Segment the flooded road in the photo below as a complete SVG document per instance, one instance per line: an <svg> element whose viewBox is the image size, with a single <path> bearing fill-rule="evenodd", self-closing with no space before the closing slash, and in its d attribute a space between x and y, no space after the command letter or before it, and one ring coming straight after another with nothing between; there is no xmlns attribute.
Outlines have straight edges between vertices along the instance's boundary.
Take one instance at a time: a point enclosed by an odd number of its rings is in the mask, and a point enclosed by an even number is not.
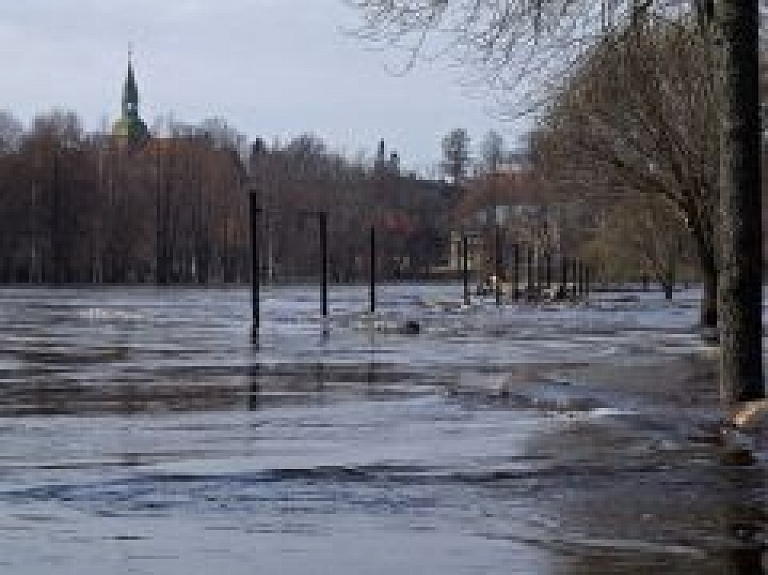
<svg viewBox="0 0 768 575"><path fill-rule="evenodd" d="M277 287L264 294L262 334L257 343L251 340L249 294L246 290L142 289L0 289L0 573L114 574L387 573L449 574L723 573L752 575L764 573L768 518L768 462L764 437L758 437L759 462L748 469L722 466L715 444L718 409L715 354L696 333L697 293L685 291L669 304L658 294L599 294L588 305L496 308L490 300L459 307L460 285L383 287L376 317L366 316L365 287L332 290L330 335L324 338L316 288ZM418 335L403 329L407 321L419 323Z"/></svg>

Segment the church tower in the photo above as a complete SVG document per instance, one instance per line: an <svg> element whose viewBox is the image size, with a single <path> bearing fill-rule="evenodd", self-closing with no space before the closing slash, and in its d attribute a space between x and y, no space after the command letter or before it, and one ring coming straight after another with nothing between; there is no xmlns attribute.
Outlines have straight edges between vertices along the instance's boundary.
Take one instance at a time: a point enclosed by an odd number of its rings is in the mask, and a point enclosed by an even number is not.
<svg viewBox="0 0 768 575"><path fill-rule="evenodd" d="M143 143L149 138L149 133L146 125L141 118L139 114L139 94L131 59L131 56L129 52L128 69L123 89L122 102L122 115L115 123L113 127L113 136L134 145Z"/></svg>

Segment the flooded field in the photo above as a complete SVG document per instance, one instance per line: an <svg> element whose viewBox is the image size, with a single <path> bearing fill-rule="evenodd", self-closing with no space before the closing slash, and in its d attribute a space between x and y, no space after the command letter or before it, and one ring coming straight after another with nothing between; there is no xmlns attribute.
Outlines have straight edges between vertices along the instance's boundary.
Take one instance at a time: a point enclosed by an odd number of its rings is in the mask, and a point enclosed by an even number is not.
<svg viewBox="0 0 768 575"><path fill-rule="evenodd" d="M596 294L590 303L570 307L509 305L497 310L490 298L462 308L459 285L383 287L377 316L366 315L365 287L332 289L330 333L324 337L317 288L273 288L264 294L261 338L251 340L249 293L241 289L3 289L0 299L0 573L47 574L391 574L498 574L677 573L759 575L765 573L768 523L768 460L765 437L758 437L758 464L744 468L722 466L716 444L719 416L715 351L696 334L697 292L682 292L669 304L658 293ZM403 329L407 321L419 323L418 334Z"/></svg>

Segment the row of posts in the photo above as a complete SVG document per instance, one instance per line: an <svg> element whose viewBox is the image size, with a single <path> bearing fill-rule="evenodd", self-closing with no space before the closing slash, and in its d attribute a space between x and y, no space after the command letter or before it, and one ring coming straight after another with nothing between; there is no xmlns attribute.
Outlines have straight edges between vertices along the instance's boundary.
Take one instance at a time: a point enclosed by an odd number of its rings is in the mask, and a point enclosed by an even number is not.
<svg viewBox="0 0 768 575"><path fill-rule="evenodd" d="M264 214L256 194L250 193L250 212L252 247L252 306L253 334L257 337L260 327L260 275L261 266L259 245L261 237L261 222ZM589 295L590 287L590 268L580 261L562 257L561 262L560 286L557 295L559 299L585 297ZM324 333L328 332L328 213L324 211L300 211L300 219L314 218L318 221L320 235L322 268L321 303ZM542 288L541 279L534 270L535 255L532 248L528 247L527 270L527 287L524 293L520 289L520 248L516 243L513 247L512 283L512 300L518 300L525 295L530 298L540 295ZM375 227L371 226L369 239L370 275L369 290L370 314L376 313L376 234ZM495 238L495 300L498 307L502 304L503 290L502 281L504 265L501 236L498 229ZM470 235L462 234L462 270L464 294L464 301L468 306L470 302L469 267ZM552 256L546 253L544 288L551 291L553 284ZM570 282L573 286L572 291L569 287L569 269L572 274Z"/></svg>
<svg viewBox="0 0 768 575"><path fill-rule="evenodd" d="M544 266L544 278L541 277L541 264L536 262L536 253L532 246L527 248L527 264L525 289L521 291L521 267L520 246L516 244L512 245L511 298L516 301L524 297L528 299L540 299L544 290L551 294L553 298L563 300L589 297L592 278L592 269L581 260L564 256L560 257L560 281L556 291L552 292L554 284L553 256L549 253L543 254ZM495 261L494 272L496 280L494 287L496 304L500 306L502 302L504 269L503 248L498 227L495 236ZM467 234L462 234L462 273L465 304L469 305L471 300L470 291L470 239L474 236Z"/></svg>
<svg viewBox="0 0 768 575"><path fill-rule="evenodd" d="M254 337L258 337L260 326L260 287L261 265L260 256L261 224L264 213L263 209L259 205L257 193L249 193L252 251L252 332ZM328 213L324 211L315 211L303 210L298 213L301 221L312 217L318 221L321 246L322 274L321 303L323 322L323 331L326 335L329 329L328 320L329 313L328 298ZM375 311L375 279L372 265L371 280L371 310ZM375 256L375 239L373 227L371 230L371 262Z"/></svg>

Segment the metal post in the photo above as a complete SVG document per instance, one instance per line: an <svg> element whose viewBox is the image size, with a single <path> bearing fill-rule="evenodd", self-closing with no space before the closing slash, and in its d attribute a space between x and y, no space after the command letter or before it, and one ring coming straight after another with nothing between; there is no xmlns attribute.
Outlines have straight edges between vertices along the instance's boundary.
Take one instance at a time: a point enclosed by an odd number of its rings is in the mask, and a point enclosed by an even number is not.
<svg viewBox="0 0 768 575"><path fill-rule="evenodd" d="M561 260L561 278L562 286L561 284L563 298L566 298L568 295L568 269L569 265L568 258L562 255Z"/></svg>
<svg viewBox="0 0 768 575"><path fill-rule="evenodd" d="M320 226L322 259L322 313L324 321L323 331L327 333L328 305L328 235L327 222L328 216L327 212L318 212Z"/></svg>
<svg viewBox="0 0 768 575"><path fill-rule="evenodd" d="M578 260L573 260L572 265L573 263L573 269L572 273L574 286L573 293L573 297L577 297L579 292L578 277L579 264Z"/></svg>
<svg viewBox="0 0 768 575"><path fill-rule="evenodd" d="M252 258L252 331L253 335L258 336L260 328L260 261L259 222L262 211L257 204L257 195L254 189L250 194L250 207Z"/></svg>
<svg viewBox="0 0 768 575"><path fill-rule="evenodd" d="M514 266L513 283L514 283L513 287L514 299L519 300L520 269L519 244L514 244L513 249Z"/></svg>
<svg viewBox="0 0 768 575"><path fill-rule="evenodd" d="M546 276L545 278L547 291L551 289L552 279L552 261L551 254L547 253L545 257L546 265L546 271L545 269Z"/></svg>
<svg viewBox="0 0 768 575"><path fill-rule="evenodd" d="M502 258L502 247L500 226L496 224L495 233L496 231L495 240L495 274L496 278L495 291L495 298L497 307L501 306L502 288L502 269L503 265Z"/></svg>
<svg viewBox="0 0 768 575"><path fill-rule="evenodd" d="M376 308L376 242L375 227L371 225L370 232L370 309L370 313L374 315Z"/></svg>
<svg viewBox="0 0 768 575"><path fill-rule="evenodd" d="M535 288L534 283L534 255L533 248L529 246L527 252L527 288L530 298L534 293Z"/></svg>
<svg viewBox="0 0 768 575"><path fill-rule="evenodd" d="M463 275L464 305L470 305L469 284L469 274L468 259L469 243L467 235L462 235L463 259Z"/></svg>

